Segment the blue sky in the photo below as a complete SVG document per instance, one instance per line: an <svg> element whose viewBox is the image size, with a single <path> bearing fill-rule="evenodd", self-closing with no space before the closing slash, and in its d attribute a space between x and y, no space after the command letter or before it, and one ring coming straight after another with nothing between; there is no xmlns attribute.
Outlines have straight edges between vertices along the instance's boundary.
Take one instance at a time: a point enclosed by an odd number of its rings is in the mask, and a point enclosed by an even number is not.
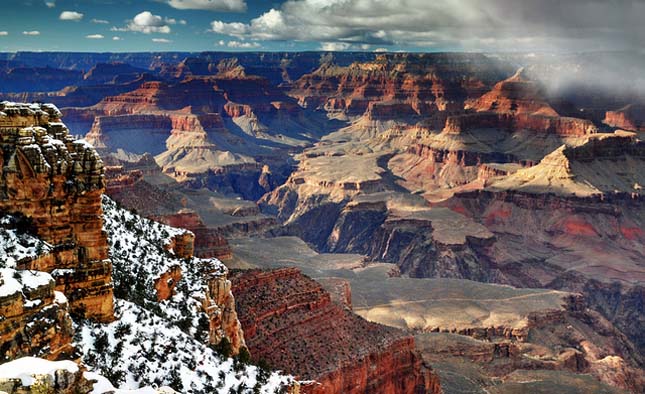
<svg viewBox="0 0 645 394"><path fill-rule="evenodd" d="M274 1L228 0L3 0L0 16L0 51L37 50L48 51L252 51L343 50L382 51L572 51L616 49L641 50L645 35L645 26L640 19L645 13L645 1L641 0L459 0L286 0Z"/></svg>
<svg viewBox="0 0 645 394"><path fill-rule="evenodd" d="M3 0L0 16L0 51L36 50L51 51L97 51L101 52L114 51L124 52L139 51L176 51L243 50L244 48L228 47L229 41L240 41L226 35L212 32L209 24L214 20L228 21L249 20L260 15L273 6L280 7L280 2L246 2L246 11L238 12L197 9L176 9L162 1L146 0L88 0L84 1L72 0ZM124 31L135 16L145 11L165 19L175 19L174 23L164 23L169 29L169 33ZM71 15L71 19L61 20L61 13L67 11L79 13L82 17ZM269 43L264 46L267 50L276 50L286 46L282 42L277 45ZM294 50L298 48L311 48L312 45L299 45ZM38 35L29 35L22 33L38 31ZM104 38L90 38L98 35Z"/></svg>

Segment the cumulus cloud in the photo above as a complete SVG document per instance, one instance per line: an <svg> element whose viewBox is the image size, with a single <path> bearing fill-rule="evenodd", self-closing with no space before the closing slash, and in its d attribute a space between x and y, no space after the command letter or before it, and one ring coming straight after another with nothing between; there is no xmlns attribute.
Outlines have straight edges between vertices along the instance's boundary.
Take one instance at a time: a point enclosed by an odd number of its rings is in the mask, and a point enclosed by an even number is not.
<svg viewBox="0 0 645 394"><path fill-rule="evenodd" d="M60 20L71 21L79 21L83 19L84 14L76 11L62 11L59 17Z"/></svg>
<svg viewBox="0 0 645 394"><path fill-rule="evenodd" d="M45 4L48 8L55 8L56 4L54 1L46 1Z"/></svg>
<svg viewBox="0 0 645 394"><path fill-rule="evenodd" d="M93 18L92 20L91 18L91 22L97 24L109 24L109 21L106 20Z"/></svg>
<svg viewBox="0 0 645 394"><path fill-rule="evenodd" d="M23 35L32 36L36 36L40 35L40 31L34 30L32 31L23 31L22 33Z"/></svg>
<svg viewBox="0 0 645 394"><path fill-rule="evenodd" d="M0 31L0 36L7 36L9 33L6 31Z"/></svg>
<svg viewBox="0 0 645 394"><path fill-rule="evenodd" d="M118 41L122 40L122 38L118 36L113 36L112 39L114 41Z"/></svg>
<svg viewBox="0 0 645 394"><path fill-rule="evenodd" d="M127 31L140 32L146 34L158 33L167 34L171 32L170 24L177 23L173 18L164 18L158 15L154 15L149 11L143 11L135 16L125 27L112 27L110 31Z"/></svg>
<svg viewBox="0 0 645 394"><path fill-rule="evenodd" d="M538 1L530 0L351 0L288 0L277 8L273 8L247 23L216 21L211 22L211 31L240 39L270 40L283 41L292 40L309 42L367 44L378 46L421 47L429 49L470 50L546 50L561 49L574 50L640 48L645 37L645 26L640 19L645 13L645 2L638 0L603 1L599 0Z"/></svg>
<svg viewBox="0 0 645 394"><path fill-rule="evenodd" d="M242 37L246 35L251 35L249 26L243 23L238 22L228 23L220 21L213 21L211 24L211 31L217 33L229 35L233 36Z"/></svg>
<svg viewBox="0 0 645 394"><path fill-rule="evenodd" d="M89 39L103 39L104 37L103 35L99 34L92 34L84 36Z"/></svg>
<svg viewBox="0 0 645 394"><path fill-rule="evenodd" d="M152 38L152 42L158 43L162 43L166 44L168 43L172 43L172 40L167 39L163 38Z"/></svg>
<svg viewBox="0 0 645 394"><path fill-rule="evenodd" d="M220 11L242 12L246 11L247 7L245 0L166 0L167 4L176 9L193 9L197 10Z"/></svg>

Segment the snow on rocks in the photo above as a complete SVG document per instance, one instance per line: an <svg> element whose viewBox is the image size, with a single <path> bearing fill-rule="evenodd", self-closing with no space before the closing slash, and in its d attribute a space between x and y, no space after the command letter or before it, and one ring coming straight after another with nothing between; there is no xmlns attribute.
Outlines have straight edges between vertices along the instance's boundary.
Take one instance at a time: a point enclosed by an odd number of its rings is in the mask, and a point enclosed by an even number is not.
<svg viewBox="0 0 645 394"><path fill-rule="evenodd" d="M27 260L32 260L51 251L52 246L38 238L18 230L20 218L10 215L0 216L0 268L15 268L17 263Z"/></svg>
<svg viewBox="0 0 645 394"><path fill-rule="evenodd" d="M19 292L24 293L44 286L53 285L54 280L50 275L44 272L23 270L16 270L8 268L0 269L0 298L11 296Z"/></svg>
<svg viewBox="0 0 645 394"><path fill-rule="evenodd" d="M217 259L179 258L168 248L174 237L184 234L186 230L173 228L141 217L117 206L115 202L103 196L104 228L108 235L116 300L115 305L116 321L109 324L100 324L84 321L77 328L77 346L83 355L82 360L92 372L101 374L120 390L133 390L148 386L155 387L169 386L181 393L193 394L204 393L279 393L293 383L293 378L261 369L221 355L209 346L209 320L202 303L206 298L208 275L225 276L228 270ZM159 302L154 293L154 281L174 267L181 268L182 277L170 299Z"/></svg>
<svg viewBox="0 0 645 394"><path fill-rule="evenodd" d="M115 306L118 321L105 325L86 323L80 328L80 344L84 362L108 378L121 389L135 389L147 386L169 386L183 393L228 393L232 390L244 393L277 393L291 382L291 378L259 369L255 366L245 365L231 359L224 359L213 350L184 331L171 320L164 319L152 312L126 301L118 300Z"/></svg>
<svg viewBox="0 0 645 394"><path fill-rule="evenodd" d="M72 361L51 361L35 357L24 357L4 364L0 365L0 379L20 379L23 387L28 387L34 384L36 381L35 377L41 375L48 375L54 381L56 371L63 370L72 373L76 373L79 369L78 365Z"/></svg>

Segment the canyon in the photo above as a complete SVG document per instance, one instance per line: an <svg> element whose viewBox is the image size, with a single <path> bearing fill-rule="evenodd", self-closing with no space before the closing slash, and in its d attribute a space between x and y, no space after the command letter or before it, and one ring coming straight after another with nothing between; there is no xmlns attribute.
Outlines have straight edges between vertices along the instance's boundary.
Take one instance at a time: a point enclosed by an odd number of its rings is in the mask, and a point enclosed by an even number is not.
<svg viewBox="0 0 645 394"><path fill-rule="evenodd" d="M71 352L71 319L84 314L81 336L108 343L102 353L95 340L78 342L84 362L97 367L116 386L136 378L141 385L161 385L195 360L189 353L176 352L177 364L164 370L151 353L168 354L156 341L147 349L136 349L136 336L147 336L167 319L177 320L183 329L162 334L163 341L207 354L204 364L230 374L214 350L225 340L227 353L283 373L270 378L297 393L573 392L638 393L645 388L643 320L645 216L642 191L645 148L642 138L643 99L626 85L621 94L590 83L583 92L556 84L564 63L583 75L599 70L606 55L542 55L457 53L203 53L143 54L6 54L7 68L38 69L38 81L7 78L0 99L51 102L59 106L2 103L3 173L6 214L19 215L4 225L9 234L29 228L34 244L46 252L17 262L11 269L48 272L54 280L36 293L14 293L6 305L16 319L36 320L46 311L56 317L60 331L42 325L43 336L28 347L8 349L9 358L28 354L57 360ZM199 364L198 371L209 378L184 381L208 391L219 379ZM140 364L160 367L160 374L126 361L124 354L135 354ZM639 79L625 64L623 79ZM245 371L257 381L265 372Z"/></svg>

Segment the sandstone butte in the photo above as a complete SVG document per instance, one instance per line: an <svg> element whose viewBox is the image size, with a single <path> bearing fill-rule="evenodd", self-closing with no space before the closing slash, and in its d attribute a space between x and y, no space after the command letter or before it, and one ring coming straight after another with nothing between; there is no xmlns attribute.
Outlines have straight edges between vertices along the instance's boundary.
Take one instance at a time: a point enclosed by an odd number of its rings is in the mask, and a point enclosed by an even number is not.
<svg viewBox="0 0 645 394"><path fill-rule="evenodd" d="M107 237L102 228L102 214L101 197L105 186L103 164L93 147L81 140L75 140L61 121L61 114L54 105L22 104L3 102L0 106L0 132L2 155L0 159L0 211L6 214L18 214L29 218L34 235L53 246L51 252L32 259L17 262L17 269L49 272L55 279L55 289L63 293L69 299L71 313L100 321L109 321L113 319L113 293L111 281L112 266L108 256Z"/></svg>
<svg viewBox="0 0 645 394"><path fill-rule="evenodd" d="M341 304L332 301L330 294L315 281L303 275L296 268L285 268L267 271L255 270L232 273L233 291L237 300L238 315L244 331L247 345L255 361L264 360L272 366L295 374L299 379L312 380L316 382L302 387L300 392L314 394L327 394L338 393L351 394L366 393L409 394L441 392L438 376L425 364L415 349L414 338L397 329L369 322L351 312L348 303Z"/></svg>

